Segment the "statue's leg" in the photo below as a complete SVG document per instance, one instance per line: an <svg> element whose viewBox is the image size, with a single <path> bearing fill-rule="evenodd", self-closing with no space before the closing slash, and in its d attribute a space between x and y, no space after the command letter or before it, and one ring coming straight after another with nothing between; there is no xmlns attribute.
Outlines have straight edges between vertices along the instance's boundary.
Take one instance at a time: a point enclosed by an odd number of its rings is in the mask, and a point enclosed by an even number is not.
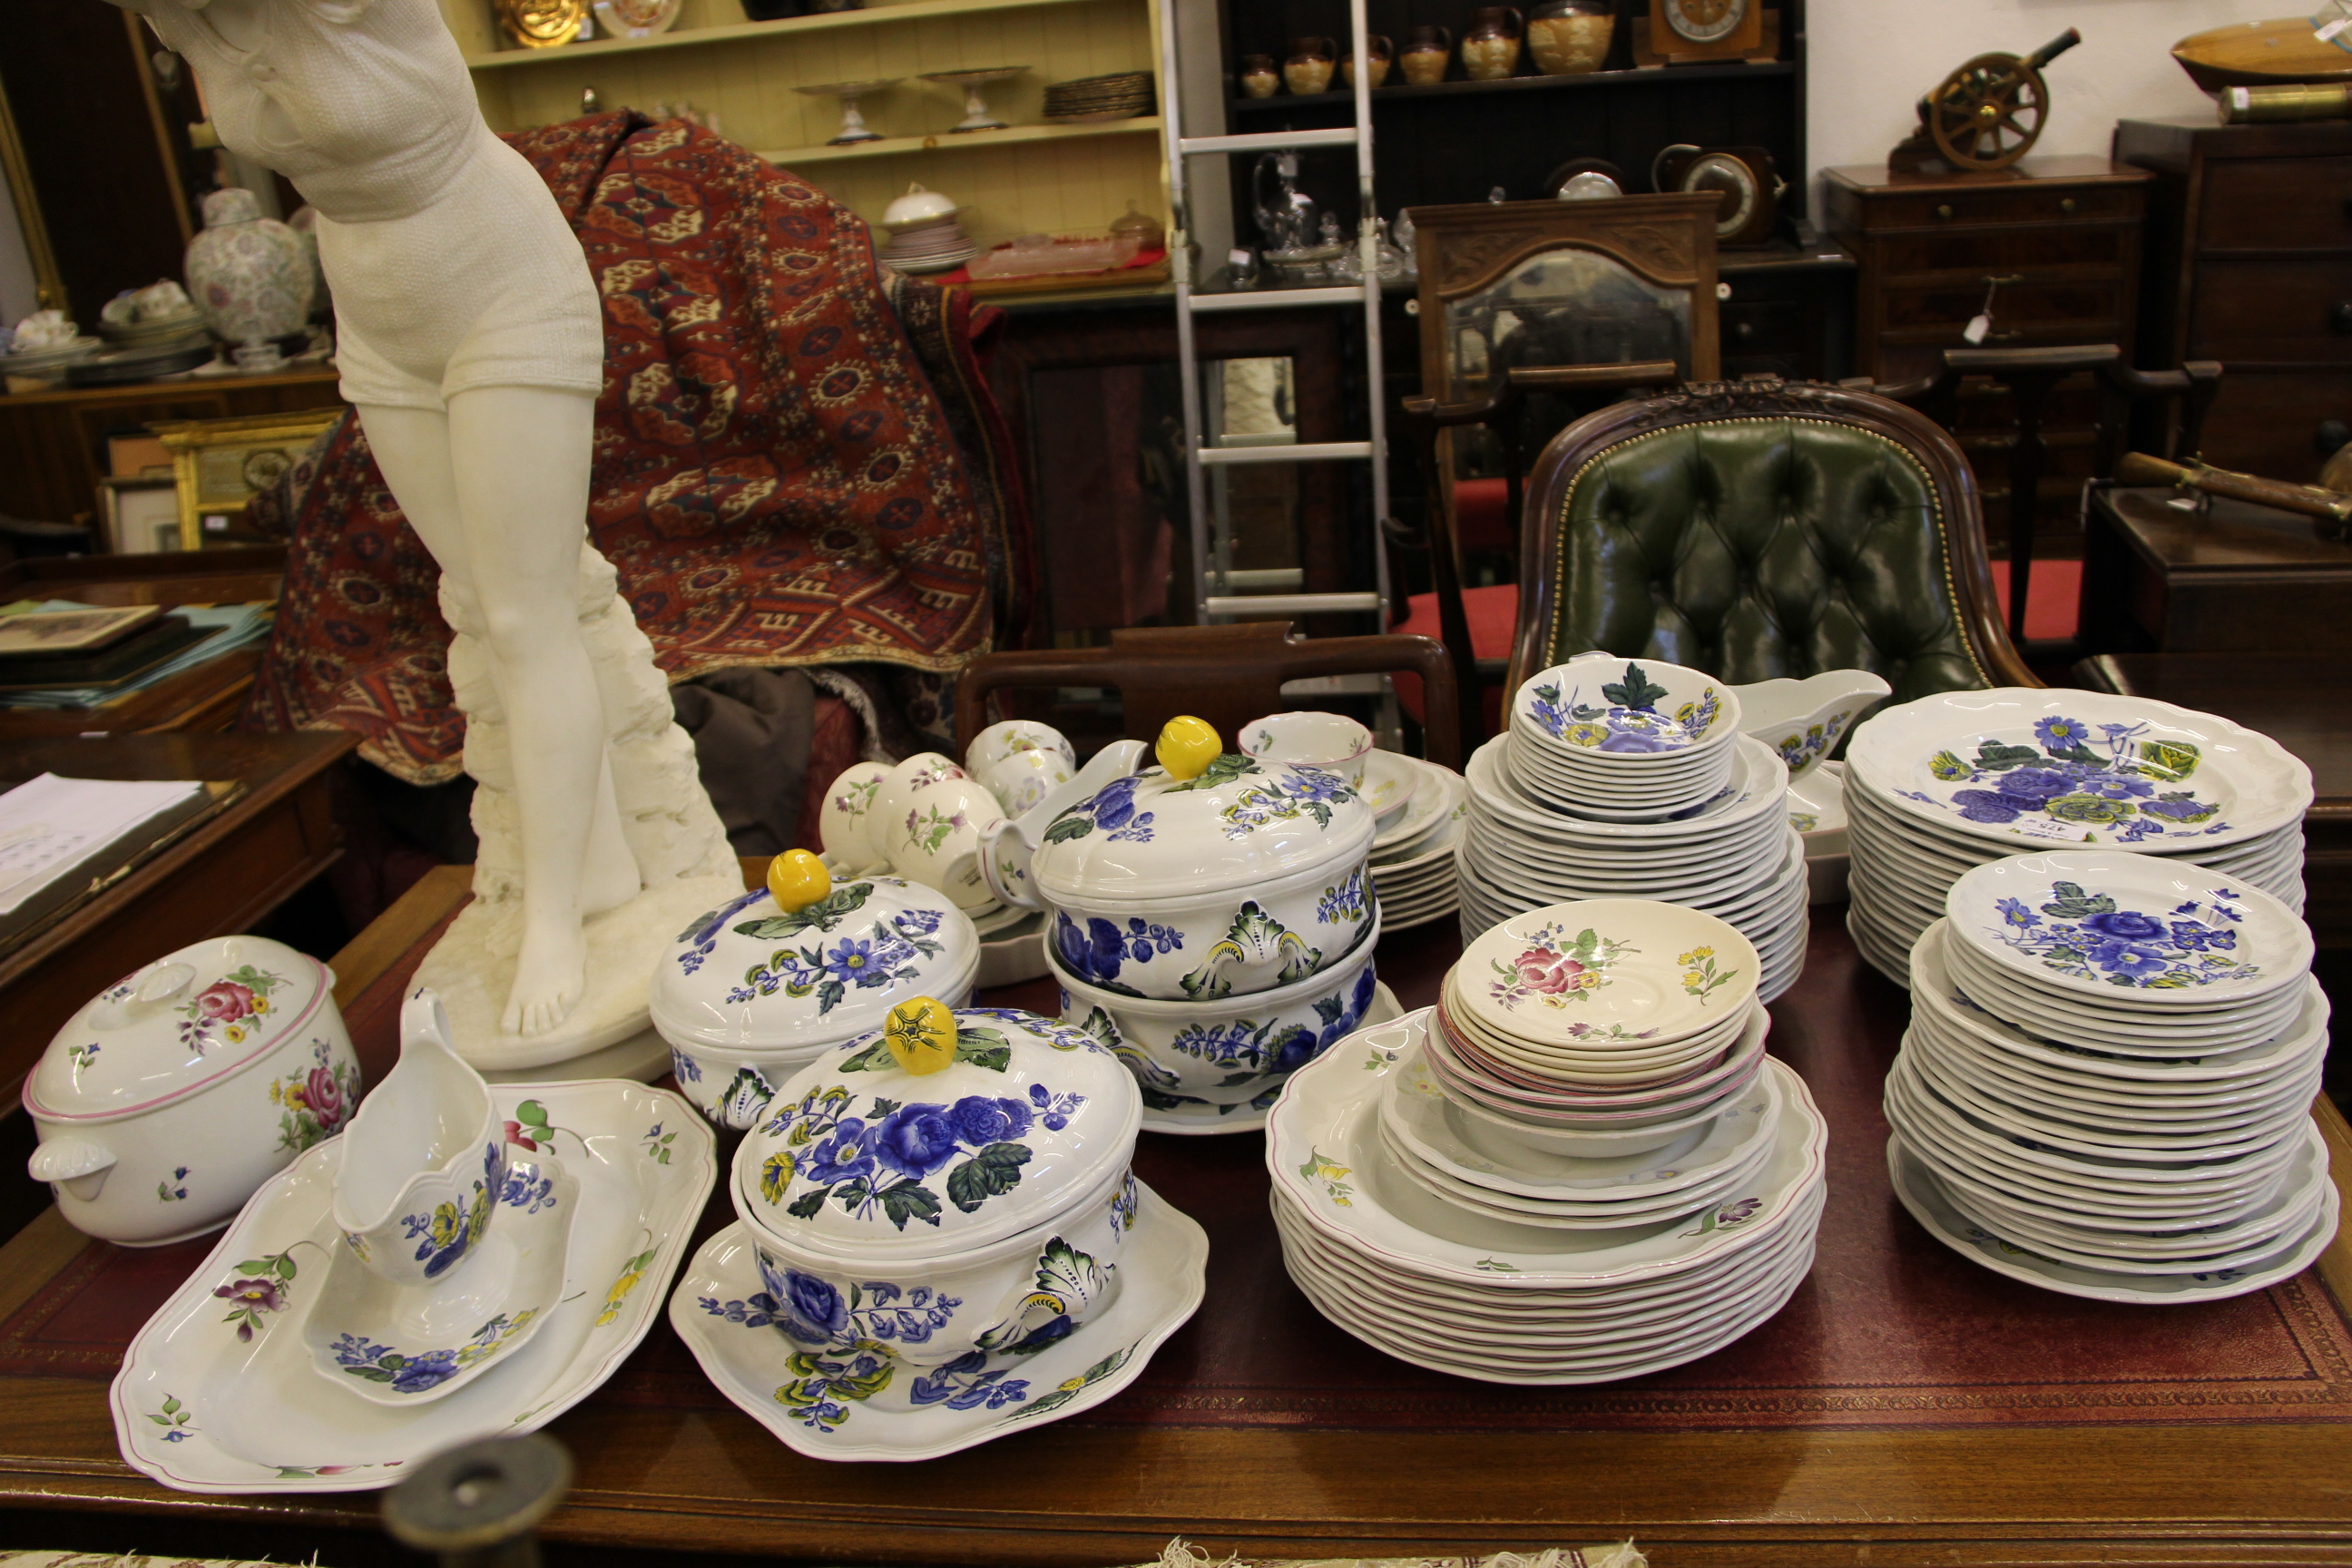
<svg viewBox="0 0 2352 1568"><path fill-rule="evenodd" d="M446 418L426 411L362 409L362 418L390 487L445 571L457 575L464 595L478 606L511 736L521 848L523 924L515 977L500 1022L507 1032L537 1035L561 1022L583 992L585 945L581 930L583 861L603 775L604 731L599 698L577 624L577 578L588 491L593 398L587 394L527 387L486 387L454 394Z"/></svg>

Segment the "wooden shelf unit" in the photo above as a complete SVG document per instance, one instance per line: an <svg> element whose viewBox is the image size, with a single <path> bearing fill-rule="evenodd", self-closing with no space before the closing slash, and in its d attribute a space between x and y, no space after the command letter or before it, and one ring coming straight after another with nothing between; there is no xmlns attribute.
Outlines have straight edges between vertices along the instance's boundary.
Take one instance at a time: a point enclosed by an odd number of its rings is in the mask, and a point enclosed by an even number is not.
<svg viewBox="0 0 2352 1568"><path fill-rule="evenodd" d="M1048 84L1126 70L1150 70L1163 102L1156 45L1158 0L909 0L768 22L745 21L739 0L685 0L677 26L646 39L604 38L538 51L504 47L488 0L438 0L470 68L486 119L500 132L563 121L579 116L583 90L593 88L605 107L686 106L718 116L724 135L800 174L872 224L911 182L948 193L966 207L965 228L984 246L1026 232L1100 232L1132 202L1165 224L1170 216L1157 116L1097 125L1046 122L1042 108ZM986 87L987 104L1012 125L1005 132L949 134L964 111L961 89L919 79L925 72L1027 65L1026 74ZM897 85L862 99L861 112L884 140L844 148L824 145L841 123L837 100L793 91L802 86L891 78Z"/></svg>

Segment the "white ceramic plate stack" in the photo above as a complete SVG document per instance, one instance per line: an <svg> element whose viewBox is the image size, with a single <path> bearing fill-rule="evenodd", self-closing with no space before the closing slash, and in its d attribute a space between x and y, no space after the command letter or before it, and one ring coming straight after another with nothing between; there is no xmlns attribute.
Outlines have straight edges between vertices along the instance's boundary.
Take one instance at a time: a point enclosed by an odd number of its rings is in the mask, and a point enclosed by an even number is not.
<svg viewBox="0 0 2352 1568"><path fill-rule="evenodd" d="M1843 789L1851 860L1849 928L1866 960L1898 984L1907 983L1911 947L1944 910L1947 891L1975 865L2038 848L2093 847L2209 868L2303 909L2303 816L2314 795L2308 767L2268 737L2221 718L2145 699L2067 689L2000 689L1944 693L1882 710L1858 728L1850 745Z"/></svg>
<svg viewBox="0 0 2352 1568"><path fill-rule="evenodd" d="M1717 916L1738 929L1757 947L1762 965L1759 995L1768 1002L1785 991L1803 966L1808 928L1807 870L1802 839L1788 823L1786 765L1769 745L1745 735L1727 744L1733 768L1720 791L1696 809L1662 822L1604 822L1578 818L1525 790L1506 764L1510 735L1482 745L1466 768L1468 799L1456 868L1465 942L1514 914L1568 900L1635 898L1681 905Z"/></svg>
<svg viewBox="0 0 2352 1568"><path fill-rule="evenodd" d="M1381 909L1384 930L1392 932L1452 915L1459 908L1454 861L1466 809L1467 784L1462 775L1444 766L1392 752L1376 752L1371 755L1365 793L1378 809L1376 793L1383 781L1374 776L1394 768L1408 772L1416 783L1403 809L1380 827L1370 848L1370 869Z"/></svg>
<svg viewBox="0 0 2352 1568"><path fill-rule="evenodd" d="M2327 1001L2309 973L2311 934L2281 901L2189 864L2098 850L2016 857L1971 870L1950 889L1948 917L1933 923L1912 951L1914 1021L1886 1086L1890 1170L1899 1198L1941 1240L1998 1271L2063 1292L2119 1301L2184 1301L2243 1294L2299 1272L2335 1235L2338 1205L2310 1107L2327 1049Z"/></svg>
<svg viewBox="0 0 2352 1568"><path fill-rule="evenodd" d="M1741 711L1738 699L1722 683L1698 670L1593 651L1525 680L1514 696L1509 719L1507 765L1527 793L1565 812L1601 821L1656 821L1704 804L1722 789L1732 773Z"/></svg>
<svg viewBox="0 0 2352 1568"><path fill-rule="evenodd" d="M1731 1343L1778 1311L1809 1271L1823 1195L1824 1124L1799 1078L1777 1063L1767 1064L1703 1137L1630 1158L1566 1161L1513 1145L1497 1152L1466 1135L1425 1064L1437 1011L1429 1008L1353 1036L1293 1078L1267 1122L1273 1205L1292 1279L1328 1319L1375 1348L1418 1365L1497 1384L1557 1384L1606 1382L1685 1363Z"/></svg>
<svg viewBox="0 0 2352 1568"><path fill-rule="evenodd" d="M961 226L958 208L940 216L907 222L885 222L890 238L879 252L880 259L901 271L922 274L953 270L978 254L979 248Z"/></svg>

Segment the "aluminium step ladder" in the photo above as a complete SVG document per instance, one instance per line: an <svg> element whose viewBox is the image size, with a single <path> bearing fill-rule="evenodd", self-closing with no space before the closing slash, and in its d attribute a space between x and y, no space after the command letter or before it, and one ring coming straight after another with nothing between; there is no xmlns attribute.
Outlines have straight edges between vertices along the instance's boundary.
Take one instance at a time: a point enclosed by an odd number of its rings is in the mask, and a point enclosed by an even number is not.
<svg viewBox="0 0 2352 1568"><path fill-rule="evenodd" d="M1370 72L1355 71L1353 126L1321 130L1192 137L1183 134L1175 0L1160 0L1160 15L1164 121L1172 223L1170 243L1183 405L1187 501L1199 621L1206 623L1242 615L1372 614L1386 631L1391 597L1386 554L1379 546L1378 523L1390 510L1383 384ZM1195 155L1276 152L1352 146L1357 163L1359 209L1358 253L1361 280L1356 284L1198 293L1191 246L1192 221L1187 160ZM1196 342L1195 317L1212 312L1350 304L1363 310L1369 398L1369 440L1274 444L1247 440L1210 446L1205 432L1203 384ZM1242 590L1289 576L1284 572L1255 573L1233 569L1230 519L1224 507L1210 505L1211 481L1238 464L1370 461L1375 585L1371 592L1254 593ZM1366 0L1349 0L1350 48L1355 61L1368 59Z"/></svg>

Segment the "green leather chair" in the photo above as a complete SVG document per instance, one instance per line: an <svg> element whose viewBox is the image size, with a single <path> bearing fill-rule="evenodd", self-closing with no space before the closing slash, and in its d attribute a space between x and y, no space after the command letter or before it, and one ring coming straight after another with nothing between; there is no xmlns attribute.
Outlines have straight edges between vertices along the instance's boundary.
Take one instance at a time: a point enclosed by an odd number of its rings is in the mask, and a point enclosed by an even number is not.
<svg viewBox="0 0 2352 1568"><path fill-rule="evenodd" d="M1511 682L1594 647L1691 666L1738 683L1861 667L1886 677L1896 702L1943 690L2037 684L2004 630L1985 552L1978 493L1964 457L1948 435L1917 412L1872 394L1816 384L1760 381L1689 384L1660 396L1612 405L1568 426L1545 447L1529 479Z"/></svg>

